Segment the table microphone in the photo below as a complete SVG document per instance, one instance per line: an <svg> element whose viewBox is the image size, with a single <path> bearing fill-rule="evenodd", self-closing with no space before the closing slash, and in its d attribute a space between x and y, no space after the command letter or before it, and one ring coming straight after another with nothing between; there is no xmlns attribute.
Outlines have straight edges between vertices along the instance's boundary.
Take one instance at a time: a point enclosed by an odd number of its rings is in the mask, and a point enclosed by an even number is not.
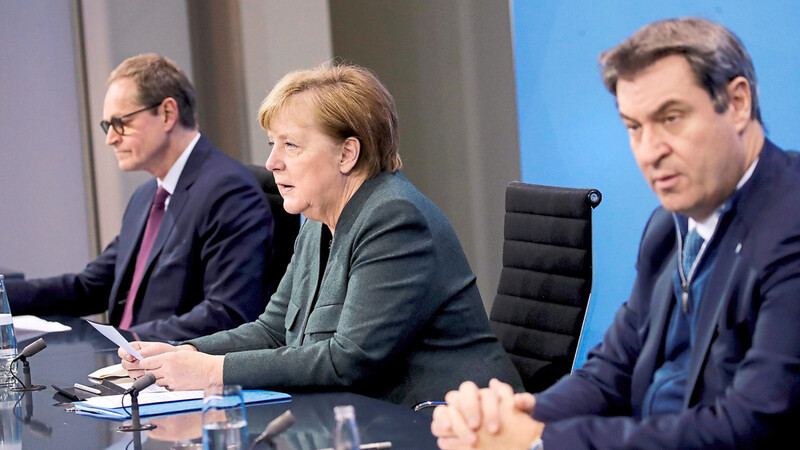
<svg viewBox="0 0 800 450"><path fill-rule="evenodd" d="M134 381L131 387L126 390L122 395L137 393L141 391L156 382L156 376L151 372L139 378Z"/></svg>
<svg viewBox="0 0 800 450"><path fill-rule="evenodd" d="M259 442L265 442L270 448L274 447L273 439L281 433L295 424L295 419L290 410L288 410L275 419L269 422L264 432L257 437L251 446L252 450Z"/></svg>
<svg viewBox="0 0 800 450"><path fill-rule="evenodd" d="M139 418L138 393L155 382L157 377L152 373L146 373L144 376L134 381L131 387L126 390L122 397L129 394L131 398L131 425L127 425L118 427L117 431L125 432L130 431L137 432L145 430L150 430L156 428L156 426L152 424L141 424Z"/></svg>
<svg viewBox="0 0 800 450"><path fill-rule="evenodd" d="M31 379L29 362L26 360L47 347L45 342L41 337L35 341L24 348L21 353L12 359L12 363L19 360L23 362L23 377L22 386L13 388L11 390L16 392L21 391L36 391L44 389L46 386L38 385L32 385Z"/></svg>
<svg viewBox="0 0 800 450"><path fill-rule="evenodd" d="M26 361L27 358L31 357L39 352L45 348L46 348L46 343L41 337L35 341L24 348L21 353L12 359L12 363L19 360Z"/></svg>

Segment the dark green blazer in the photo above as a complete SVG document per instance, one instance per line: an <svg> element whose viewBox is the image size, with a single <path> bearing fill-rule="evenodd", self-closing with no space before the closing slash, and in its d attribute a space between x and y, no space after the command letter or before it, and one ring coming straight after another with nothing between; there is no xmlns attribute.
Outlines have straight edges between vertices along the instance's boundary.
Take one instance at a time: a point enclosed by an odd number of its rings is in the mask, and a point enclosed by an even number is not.
<svg viewBox="0 0 800 450"><path fill-rule="evenodd" d="M321 239L326 246L321 223L306 220L295 245L295 253L285 275L263 314L255 321L231 330L189 341L202 352L225 354L223 382L239 384L250 388L347 390L409 406L424 400L443 400L444 394L468 379L484 385L494 376L521 389L521 380L490 328L474 277L454 230L439 209L400 174L381 173L364 183L345 206L336 228L316 303L312 306L319 279Z"/></svg>

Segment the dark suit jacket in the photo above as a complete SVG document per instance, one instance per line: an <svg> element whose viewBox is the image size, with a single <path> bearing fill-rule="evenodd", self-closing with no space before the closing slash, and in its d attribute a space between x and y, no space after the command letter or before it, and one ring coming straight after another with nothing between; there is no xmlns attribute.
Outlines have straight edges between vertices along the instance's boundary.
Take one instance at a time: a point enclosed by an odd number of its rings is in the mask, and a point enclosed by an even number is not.
<svg viewBox="0 0 800 450"><path fill-rule="evenodd" d="M683 411L641 419L642 402L663 357L665 331L676 299L673 293L673 276L676 269L676 218L661 208L655 211L644 231L637 263L638 275L630 298L620 309L600 345L594 349L583 367L537 396L534 418L547 422L543 438L546 448L682 448L759 447L768 448L786 438L793 442L800 404L800 171L788 154L766 141L752 178L733 195L730 210L722 215L711 244L718 250L699 301Z"/></svg>
<svg viewBox="0 0 800 450"><path fill-rule="evenodd" d="M150 255L134 309L132 330L146 337L175 340L190 338L233 327L255 319L265 306L269 287L262 279L266 258L271 255L272 215L261 190L247 169L212 146L205 137L201 137L187 161L165 213ZM84 315L108 311L110 324L119 324L130 284L140 242L157 186L155 178L138 187L127 206L120 233L99 256L80 273L27 281L7 280L7 290L13 314L57 314Z"/></svg>
<svg viewBox="0 0 800 450"><path fill-rule="evenodd" d="M283 389L344 389L410 406L424 400L443 400L445 393L468 379L485 384L494 376L521 389L521 379L491 330L472 272L454 231L442 213L400 174L380 173L362 185L343 209L337 224L327 265L320 281L320 248L330 243L321 223L307 220L299 232L294 255L284 277L263 314L255 322L189 342L201 351L225 355L223 374L224 382L253 387L273 387ZM318 300L312 302L318 289Z"/></svg>

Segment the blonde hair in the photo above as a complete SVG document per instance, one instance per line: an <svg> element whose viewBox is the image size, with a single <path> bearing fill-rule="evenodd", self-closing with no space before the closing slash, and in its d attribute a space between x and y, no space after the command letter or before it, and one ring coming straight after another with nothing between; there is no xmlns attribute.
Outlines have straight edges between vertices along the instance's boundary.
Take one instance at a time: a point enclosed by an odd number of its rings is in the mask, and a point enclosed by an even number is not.
<svg viewBox="0 0 800 450"><path fill-rule="evenodd" d="M395 172L403 166L399 153L398 118L393 97L372 72L365 68L349 64L325 64L312 69L290 72L281 79L262 102L259 111L259 122L266 131L273 120L302 94L303 101L310 106L324 133L339 141L354 137L360 141L361 150L355 169L363 171L369 178L380 172Z"/></svg>

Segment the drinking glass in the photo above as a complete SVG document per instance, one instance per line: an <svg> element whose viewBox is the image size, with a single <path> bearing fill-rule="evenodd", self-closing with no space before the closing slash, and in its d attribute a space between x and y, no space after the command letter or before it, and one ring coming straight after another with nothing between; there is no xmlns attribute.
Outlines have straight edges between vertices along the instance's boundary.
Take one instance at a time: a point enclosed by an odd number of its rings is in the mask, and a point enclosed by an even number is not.
<svg viewBox="0 0 800 450"><path fill-rule="evenodd" d="M247 423L245 411L245 405L241 386L237 385L210 386L204 390L204 395L202 412L203 434L203 444L205 450L218 450L247 449L248 439Z"/></svg>

